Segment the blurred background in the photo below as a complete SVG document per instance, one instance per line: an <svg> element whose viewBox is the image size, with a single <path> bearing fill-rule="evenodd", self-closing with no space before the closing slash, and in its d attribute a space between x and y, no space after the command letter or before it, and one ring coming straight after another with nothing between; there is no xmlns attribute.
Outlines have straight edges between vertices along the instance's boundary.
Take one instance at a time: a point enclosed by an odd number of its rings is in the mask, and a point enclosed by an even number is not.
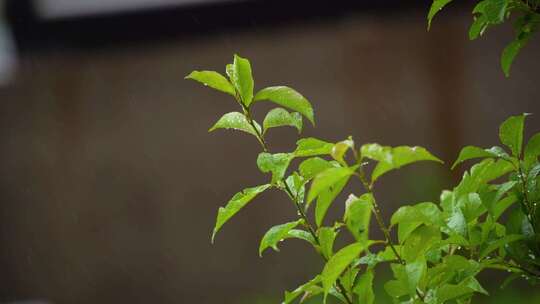
<svg viewBox="0 0 540 304"><path fill-rule="evenodd" d="M213 245L209 243L216 212L236 191L265 182L268 177L258 172L255 162L259 148L255 139L233 132L206 133L209 127L224 113L235 109L235 103L227 96L182 79L193 69L222 70L235 53L251 59L257 88L282 84L294 87L310 100L316 109L317 128L306 127L305 134L336 142L351 134L358 143L375 141L387 145L423 145L445 160L447 165L421 164L391 174L379 186L379 196L387 216L401 205L424 201L437 201L441 189L452 188L461 172L448 170L462 145L491 146L497 142L497 125L508 116L523 112L540 113L539 38L533 39L517 58L510 79L505 79L499 67L499 54L513 35L510 25L498 27L476 42L468 42L467 31L472 3L458 2L437 17L430 32L426 31L426 16L430 1L337 1L113 0L1 0L0 32L0 303L40 301L35 303L280 303L283 290L292 290L322 270L320 258L302 242L286 241L279 254L268 251L262 259L257 256L258 241L270 226L293 219L295 210L280 192L264 193L226 225ZM501 291L504 274L486 273L484 282L494 297L478 297L476 303L540 303L540 292L518 282ZM272 151L293 150L297 136L293 129L272 129L268 136ZM328 219L341 213L347 192L359 192L359 185L351 185L336 202ZM380 283L389 274L380 266L377 303L390 303ZM540 130L540 118L535 115L528 120L527 135ZM267 108L259 106L256 117L263 118Z"/></svg>

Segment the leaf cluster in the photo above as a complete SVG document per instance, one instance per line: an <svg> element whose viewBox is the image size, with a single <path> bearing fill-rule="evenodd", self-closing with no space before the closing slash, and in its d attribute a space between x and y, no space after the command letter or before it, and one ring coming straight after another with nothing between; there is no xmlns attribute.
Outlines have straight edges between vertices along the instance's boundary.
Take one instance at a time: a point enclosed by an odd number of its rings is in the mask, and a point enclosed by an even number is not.
<svg viewBox="0 0 540 304"><path fill-rule="evenodd" d="M540 24L540 0L482 0L477 2L473 9L473 22L470 27L468 34L470 40L474 40L483 35L486 31L492 27L502 24L510 19L514 19L515 38L504 49L501 56L500 63L502 69L507 78L510 74L511 66L517 55L530 39L537 30ZM431 26L431 23L436 14L454 0L433 0L428 15L428 30Z"/></svg>
<svg viewBox="0 0 540 304"><path fill-rule="evenodd" d="M536 206L540 197L540 133L532 137L523 148L523 131L526 114L510 117L500 126L499 137L506 149L496 146L488 149L472 146L463 148L453 167L473 159L478 160L463 176L459 184L451 190L442 191L439 202L424 202L400 207L392 216L388 224L384 221L374 189L378 180L390 172L420 161L443 163L425 148L414 146L391 147L373 143L357 145L351 137L338 142L331 142L315 138L300 138L292 152L270 152L264 136L270 128L291 126L302 132L303 117L314 124L313 108L308 100L292 88L281 86L264 88L255 93L251 67L248 60L235 55L234 62L226 67L227 77L212 71L195 71L186 77L232 96L241 110L224 114L210 130L235 129L255 137L262 147L256 161L261 172L268 175L268 183L249 187L235 194L218 212L212 239L229 220L260 194L271 189L281 191L296 211L291 221L271 227L262 237L259 247L261 257L269 248L279 251L278 244L287 239L299 239L312 247L325 263L323 269L305 284L285 293L283 303L302 302L309 298L319 296L325 302L329 295L346 304L374 303L373 281L378 267L389 266L394 277L383 286L396 303L469 303L475 293L488 294L477 279L478 274L488 268L511 272L508 281L522 276L534 283L540 281L540 209ZM351 193L343 204L344 214L338 219L327 219L327 211L337 203L337 198L351 180L358 180L358 194ZM252 118L253 105L267 100L277 106L266 114L262 126ZM334 245L337 235L347 233L352 242L340 249ZM372 220L383 233L384 239L373 239L369 232ZM291 165L293 159L301 159L296 168Z"/></svg>

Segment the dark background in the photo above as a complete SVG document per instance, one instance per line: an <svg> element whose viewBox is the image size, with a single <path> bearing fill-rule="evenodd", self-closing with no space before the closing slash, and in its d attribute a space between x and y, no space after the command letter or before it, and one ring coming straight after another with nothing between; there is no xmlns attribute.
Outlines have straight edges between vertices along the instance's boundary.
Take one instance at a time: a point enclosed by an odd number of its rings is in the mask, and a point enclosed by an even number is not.
<svg viewBox="0 0 540 304"><path fill-rule="evenodd" d="M251 59L257 88L280 84L292 86L305 95L315 107L318 128L307 127L304 134L337 142L351 134L358 143L377 142L388 145L423 145L446 161L446 165L420 164L388 175L380 185L378 193L386 216L401 205L423 201L437 201L441 189L452 188L461 172L448 170L462 145L492 146L497 142L497 126L508 116L524 112L539 113L540 89L538 79L540 43L536 37L516 60L510 79L505 79L499 67L499 54L512 37L511 26L498 27L476 42L468 42L467 29L471 21L470 4L453 5L437 17L430 32L425 31L428 1L242 1L139 10L127 13L44 19L37 14L31 1L6 1L6 15L17 51L14 75L0 87L0 302L37 299L58 303L279 303L283 289L292 289L320 271L323 265L315 253L298 241L283 242L280 254L268 251L262 259L257 256L258 242L268 227L293 219L295 210L280 192L266 192L222 228L213 247L209 241L217 210L237 191L267 181L254 164L259 148L253 138L233 132L206 132L223 113L235 110L235 103L227 96L182 79L194 68L222 71L235 53ZM525 304L535 300L532 289L517 284L501 292L498 288L505 276L488 273L487 286L495 296L482 303L506 303L524 297ZM292 151L297 137L293 129L275 129L268 133L272 151ZM540 129L540 119L535 114L528 119L527 136ZM330 217L341 213L344 198L339 198ZM258 107L257 117L261 119L268 108ZM354 183L344 194L361 191ZM376 303L387 303L383 294Z"/></svg>

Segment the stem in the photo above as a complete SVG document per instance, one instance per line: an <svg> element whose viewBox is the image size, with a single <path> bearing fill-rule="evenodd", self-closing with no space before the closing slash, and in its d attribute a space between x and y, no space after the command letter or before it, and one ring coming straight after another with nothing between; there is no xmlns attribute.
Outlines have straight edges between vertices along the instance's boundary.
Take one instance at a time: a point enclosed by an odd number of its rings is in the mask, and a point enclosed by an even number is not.
<svg viewBox="0 0 540 304"><path fill-rule="evenodd" d="M382 231L386 240L386 242L391 248L391 249L395 255L400 264L405 265L405 262L400 255L393 244L391 240L391 238L389 230L385 224L381 214L381 213L380 209L374 198L373 203L373 209L375 217L379 227Z"/></svg>
<svg viewBox="0 0 540 304"><path fill-rule="evenodd" d="M359 173L358 177L359 177L362 184L367 192L371 194L373 198L373 212L375 216L378 225L384 235L386 242L390 247L392 251L395 255L398 262L402 265L406 265L406 263L396 249L391 239L389 228L385 224L383 219L382 214L374 196L373 189L373 184L368 183L365 173L362 165L359 168ZM416 293L423 303L424 301L424 295L416 288ZM357 159L358 163L360 163L362 159Z"/></svg>
<svg viewBox="0 0 540 304"><path fill-rule="evenodd" d="M297 200L296 196L294 196L291 190L285 180L283 180L283 184L285 185L285 189L291 198L295 205L297 209L298 213L304 221L305 225L308 229L310 233L313 237L317 245L320 246L320 242L318 237L315 231L309 221L304 211L301 207ZM254 121L251 116L250 109L245 107L237 95L236 99L241 106L248 121L255 131L258 139L262 147L264 152L268 152L269 150L263 135L256 126ZM348 304L353 304L346 291L340 279L338 277L336 284L340 292L345 299ZM326 263L327 261L325 256L321 254Z"/></svg>
<svg viewBox="0 0 540 304"><path fill-rule="evenodd" d="M245 115L248 120L249 123L255 131L257 135L257 137L262 147L264 152L268 152L268 148L264 138L262 134L261 134L259 130L256 126L253 119L251 117L249 110L247 110Z"/></svg>
<svg viewBox="0 0 540 304"><path fill-rule="evenodd" d="M320 247L320 242L318 237L313 227L303 209L300 205L295 196L288 185L284 179L283 181L285 186L285 190L288 194L295 205L299 215L304 220L304 224L307 228L309 232L313 237L315 241L316 245ZM339 291L345 299L348 304L353 304L347 293L345 288L342 283L339 277L336 282ZM323 254L319 252L326 263L328 260Z"/></svg>
<svg viewBox="0 0 540 304"><path fill-rule="evenodd" d="M251 116L250 109L250 108L245 106L242 102L240 96L236 92L235 98L238 103L241 107L249 123L255 131L256 135L257 138L262 147L264 152L268 152L268 148L264 138L263 134L261 134L259 130L256 126L254 121Z"/></svg>
<svg viewBox="0 0 540 304"><path fill-rule="evenodd" d="M506 262L503 261L496 264L485 266L487 268L497 269L502 270L506 270L506 268L512 268L520 271L534 277L540 278L540 273L532 270L530 270L521 266Z"/></svg>

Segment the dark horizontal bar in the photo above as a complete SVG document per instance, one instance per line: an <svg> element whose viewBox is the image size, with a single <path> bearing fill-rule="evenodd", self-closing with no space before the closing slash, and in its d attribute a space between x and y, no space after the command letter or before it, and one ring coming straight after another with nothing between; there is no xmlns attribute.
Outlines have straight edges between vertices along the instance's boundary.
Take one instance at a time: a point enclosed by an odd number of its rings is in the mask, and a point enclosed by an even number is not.
<svg viewBox="0 0 540 304"><path fill-rule="evenodd" d="M428 9L430 1L376 0L337 0L331 1L287 0L264 0L221 2L210 4L143 10L134 12L56 19L42 19L36 13L31 0L7 0L8 19L12 26L19 51L29 52L52 48L68 49L77 48L98 48L159 40L184 38L226 30L238 30L244 28L269 26L314 20L318 21L331 20L348 13L362 11L383 14L395 13L407 9Z"/></svg>

